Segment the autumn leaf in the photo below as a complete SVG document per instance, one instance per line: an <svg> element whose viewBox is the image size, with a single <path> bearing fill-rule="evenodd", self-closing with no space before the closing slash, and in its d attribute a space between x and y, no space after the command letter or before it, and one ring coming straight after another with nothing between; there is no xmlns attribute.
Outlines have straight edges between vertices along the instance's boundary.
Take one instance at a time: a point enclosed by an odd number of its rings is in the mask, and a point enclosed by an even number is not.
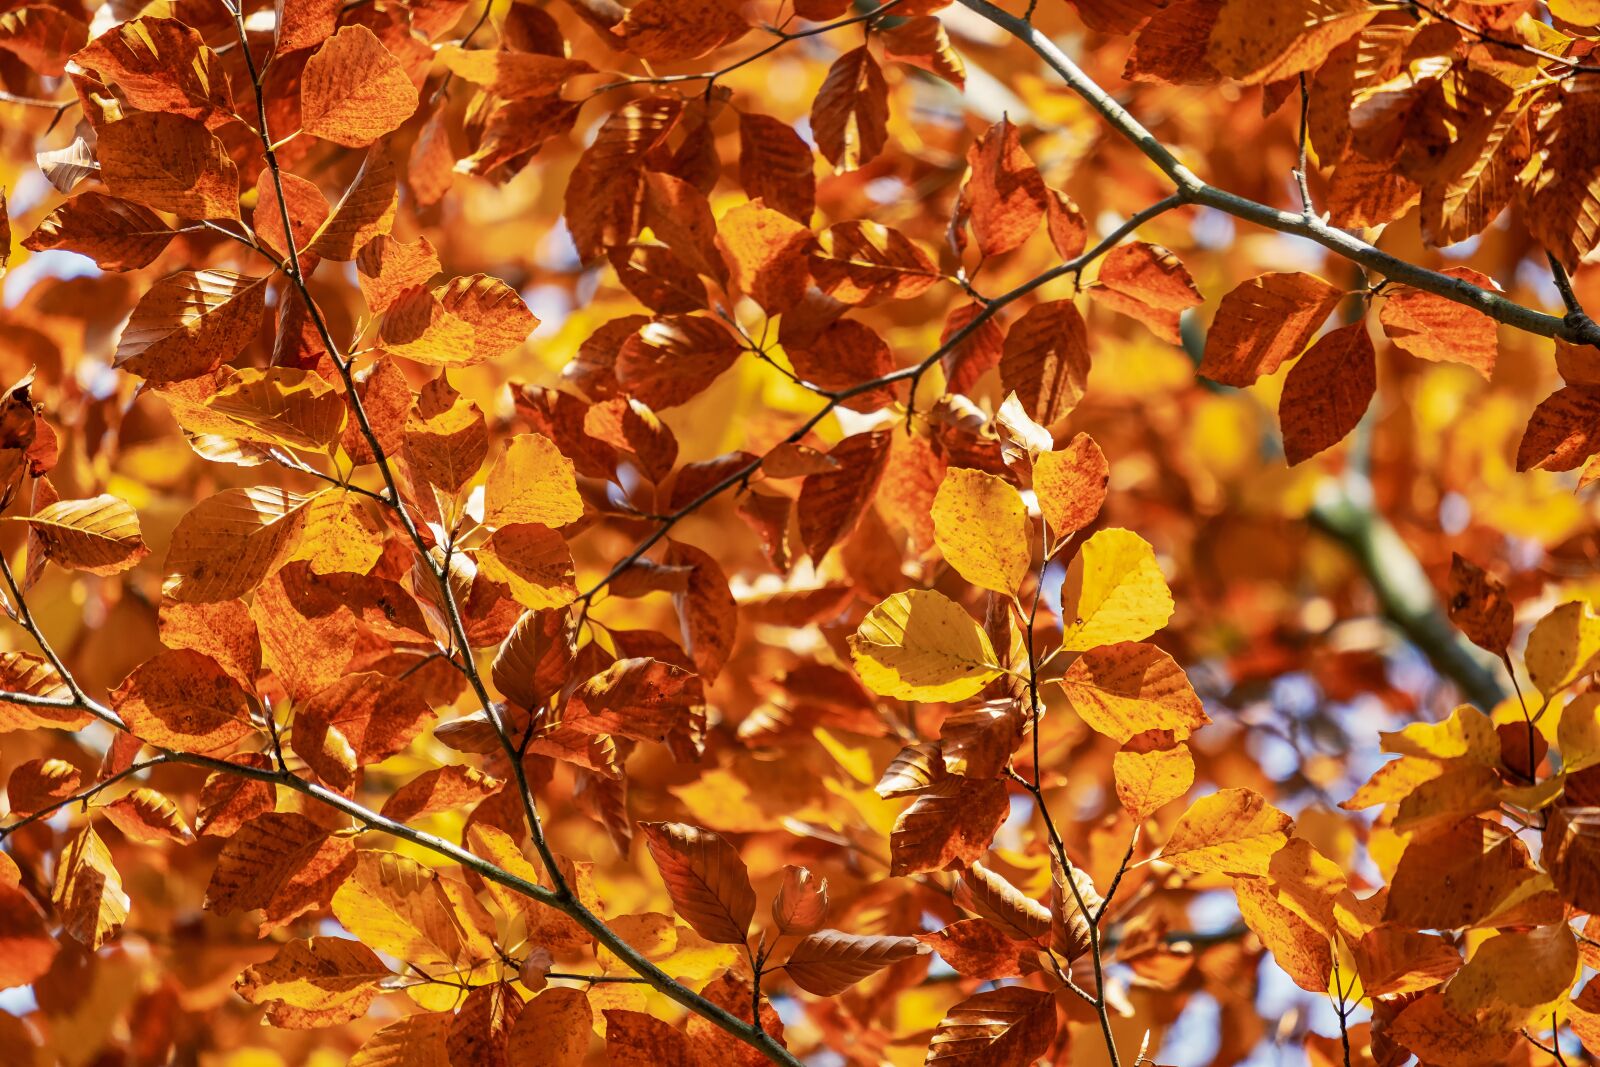
<svg viewBox="0 0 1600 1067"><path fill-rule="evenodd" d="M955 701L971 696L1002 671L986 633L960 607L937 592L912 590L886 599L869 612L850 642L857 671L869 688L882 695L902 699Z"/></svg>
<svg viewBox="0 0 1600 1067"><path fill-rule="evenodd" d="M267 1019L274 1025L294 1030L337 1025L364 1016L375 998L396 977L371 949L357 941L330 937L313 937L286 943L273 959L245 970L234 984L237 992L249 1002L266 1007Z"/></svg>
<svg viewBox="0 0 1600 1067"><path fill-rule="evenodd" d="M712 941L727 944L743 944L747 939L756 901L746 868L733 846L716 833L682 823L641 823L652 856L659 868L677 913L698 933Z"/></svg>
<svg viewBox="0 0 1600 1067"><path fill-rule="evenodd" d="M118 341L115 357L117 367L156 383L177 381L202 376L237 355L255 334L264 313L265 278L243 276L224 271L182 271L161 280L138 302Z"/></svg>
<svg viewBox="0 0 1600 1067"><path fill-rule="evenodd" d="M1272 806L1257 792L1243 788L1225 788L1194 802L1175 826L1158 855L1164 861L1190 873L1265 874L1272 855L1286 843L1293 819Z"/></svg>
<svg viewBox="0 0 1600 1067"><path fill-rule="evenodd" d="M1017 490L1000 478L982 471L953 469L940 485L932 510L936 541L950 564L967 582L1005 594L1017 595L1032 562L1027 508Z"/></svg>
<svg viewBox="0 0 1600 1067"><path fill-rule="evenodd" d="M1056 1016L1054 1000L1048 993L1023 987L1005 987L975 994L953 1006L939 1023L929 1045L926 1063L945 1065L1024 1065L1034 1063L1048 1048L1056 1032Z"/></svg>
<svg viewBox="0 0 1600 1067"><path fill-rule="evenodd" d="M104 576L116 574L136 565L149 554L141 534L138 516L126 502L109 495L102 495L88 500L57 501L27 517L26 522L41 546L45 557L63 567Z"/></svg>
<svg viewBox="0 0 1600 1067"><path fill-rule="evenodd" d="M1061 598L1066 625L1061 647L1071 650L1087 650L1103 644L1141 640L1165 625L1173 610L1172 596L1148 542L1124 528L1101 530L1088 539L1069 565L1062 587Z"/></svg>
<svg viewBox="0 0 1600 1067"><path fill-rule="evenodd" d="M808 868L792 865L785 865L780 886L772 901L771 910L774 924L784 934L810 934L819 929L826 920L828 908L828 890L826 878L818 880Z"/></svg>
<svg viewBox="0 0 1600 1067"><path fill-rule="evenodd" d="M402 66L368 27L348 24L328 39L306 63L301 84L301 131L341 145L356 147L368 145L400 126L416 109L420 97Z"/></svg>
<svg viewBox="0 0 1600 1067"><path fill-rule="evenodd" d="M128 917L131 903L108 848L93 828L87 826L63 848L51 897L66 932L89 949L95 950L117 935Z"/></svg>
<svg viewBox="0 0 1600 1067"><path fill-rule="evenodd" d="M1146 731L1168 731L1179 741L1210 722L1184 672L1168 654L1153 646L1130 641L1087 650L1068 667L1060 683L1074 712L1097 731L1123 744Z"/></svg>
<svg viewBox="0 0 1600 1067"><path fill-rule="evenodd" d="M141 268L153 262L170 243L175 232L157 213L136 202L92 191L73 196L41 221L23 242L23 248L36 252L59 249L79 253L90 258L103 270L123 271Z"/></svg>
<svg viewBox="0 0 1600 1067"><path fill-rule="evenodd" d="M793 949L783 967L791 979L804 990L818 996L834 996L889 965L930 953L931 949L916 938L896 936L859 936L826 929L807 936Z"/></svg>
<svg viewBox="0 0 1600 1067"><path fill-rule="evenodd" d="M1260 375L1271 374L1286 360L1300 354L1344 294L1315 275L1300 273L1265 274L1239 285L1224 297L1207 335L1199 374L1221 383L1241 387L1252 385Z"/></svg>
<svg viewBox="0 0 1600 1067"><path fill-rule="evenodd" d="M237 219L239 215L239 175L223 143L198 121L173 114L157 112L136 112L100 128L95 152L105 184L113 195L139 202L144 206L193 218Z"/></svg>
<svg viewBox="0 0 1600 1067"><path fill-rule="evenodd" d="M1376 357L1365 322L1358 322L1327 333L1297 360L1286 377L1278 408L1286 459L1293 466L1345 439L1365 415L1376 388Z"/></svg>

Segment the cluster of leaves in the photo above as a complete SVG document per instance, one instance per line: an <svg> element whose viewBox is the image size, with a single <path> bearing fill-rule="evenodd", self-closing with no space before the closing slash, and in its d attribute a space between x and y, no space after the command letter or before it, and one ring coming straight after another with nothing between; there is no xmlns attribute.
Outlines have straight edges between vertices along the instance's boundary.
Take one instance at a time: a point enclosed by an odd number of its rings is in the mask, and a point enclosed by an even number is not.
<svg viewBox="0 0 1600 1067"><path fill-rule="evenodd" d="M1209 997L1216 1063L1245 1059L1274 1025L1320 1061L1470 1065L1600 1046L1600 925L1600 621L1587 606L1594 551L1587 508L1555 477L1600 454L1600 330L1583 311L1600 231L1594 3L1373 3L1368 0L1077 0L1006 11L983 0L487 3L470 0L184 0L142 9L46 1L0 4L0 273L13 268L0 324L0 605L15 624L1 657L0 988L29 987L32 1007L0 1018L0 1044L20 1062L157 1062L266 1047L295 1063L325 1046L355 1065L792 1063L825 1052L853 1063L1062 1064L1092 1048L1116 1066L1173 1054ZM1407 681L1406 650L1360 626L1380 613L1479 705ZM1364 767L1352 752L1370 710L1418 720L1379 734L1388 762ZM1307 238L1331 257L1216 233L1221 219ZM1508 698L1444 618L1543 699ZM1432 250L1472 237L1505 284ZM1274 1021L1254 996L1286 980L1310 996ZM1119 71L1159 136L1098 86ZM1553 276L1560 314L1539 310L1528 266ZM1238 922L1196 929L1217 889ZM1310 712L1282 694L1296 682L1316 689Z"/></svg>

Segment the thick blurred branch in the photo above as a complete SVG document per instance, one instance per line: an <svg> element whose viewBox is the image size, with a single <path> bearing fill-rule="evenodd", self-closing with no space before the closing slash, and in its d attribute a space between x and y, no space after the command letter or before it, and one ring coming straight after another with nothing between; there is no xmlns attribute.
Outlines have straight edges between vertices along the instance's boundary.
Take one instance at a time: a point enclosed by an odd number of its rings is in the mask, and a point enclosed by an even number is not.
<svg viewBox="0 0 1600 1067"><path fill-rule="evenodd" d="M1488 711L1506 696L1497 671L1450 622L1417 558L1391 524L1372 505L1365 485L1353 489L1349 481L1328 483L1308 514L1310 523L1342 545L1353 557L1379 600L1385 617L1417 648L1426 655L1438 672L1454 681L1472 703Z"/></svg>

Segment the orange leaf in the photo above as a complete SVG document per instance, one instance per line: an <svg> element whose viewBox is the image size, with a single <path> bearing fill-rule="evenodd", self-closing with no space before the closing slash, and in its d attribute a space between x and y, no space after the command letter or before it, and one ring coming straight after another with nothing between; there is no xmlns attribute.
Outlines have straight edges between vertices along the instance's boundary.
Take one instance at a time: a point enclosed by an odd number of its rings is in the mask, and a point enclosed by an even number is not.
<svg viewBox="0 0 1600 1067"><path fill-rule="evenodd" d="M344 26L318 49L305 65L301 81L301 129L307 134L350 147L366 146L396 129L415 112L419 102L418 92L398 60L367 27L357 24Z"/></svg>
<svg viewBox="0 0 1600 1067"><path fill-rule="evenodd" d="M137 112L100 127L95 151L101 167L101 176L112 194L137 201L149 207L191 218L212 219L239 219L239 172L222 142L199 121L161 112Z"/></svg>
<svg viewBox="0 0 1600 1067"><path fill-rule="evenodd" d="M1365 414L1376 389L1376 367L1375 354L1364 320L1334 330L1320 339L1290 368L1278 406L1286 457L1292 466L1343 440Z"/></svg>
<svg viewBox="0 0 1600 1067"><path fill-rule="evenodd" d="M1260 375L1273 373L1284 361L1299 354L1345 294L1316 276L1303 273L1279 273L1260 276L1241 284L1224 297L1208 334L1199 373L1215 381L1240 387L1251 385Z"/></svg>
<svg viewBox="0 0 1600 1067"><path fill-rule="evenodd" d="M662 822L640 822L651 854L660 870L676 911L700 936L722 944L745 944L756 903L746 867L734 847L718 834L687 824Z"/></svg>
<svg viewBox="0 0 1600 1067"><path fill-rule="evenodd" d="M1491 377L1496 363L1498 324L1480 311L1444 297L1402 285L1384 289L1385 301L1378 317L1385 333L1396 346L1417 357L1433 361L1462 363L1476 370L1486 379ZM1499 292L1499 286L1490 278L1469 268L1453 267L1442 272L1452 277L1460 278L1491 292Z"/></svg>
<svg viewBox="0 0 1600 1067"><path fill-rule="evenodd" d="M962 192L962 205L970 213L972 227L981 253L986 257L1015 250L1034 233L1045 213L1049 196L1044 182L1032 160L1021 146L1019 130L1003 117L980 137L968 151L969 180Z"/></svg>

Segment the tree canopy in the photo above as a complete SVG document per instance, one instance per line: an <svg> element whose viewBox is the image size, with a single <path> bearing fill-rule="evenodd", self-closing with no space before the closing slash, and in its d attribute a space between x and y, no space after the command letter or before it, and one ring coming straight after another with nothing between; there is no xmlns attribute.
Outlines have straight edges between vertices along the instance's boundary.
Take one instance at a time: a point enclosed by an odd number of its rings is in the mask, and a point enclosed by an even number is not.
<svg viewBox="0 0 1600 1067"><path fill-rule="evenodd" d="M1228 1065L1289 1051L1311 1065L1578 1063L1600 1058L1600 819L1600 325L1600 4L1590 0L553 0L0 1L0 883L0 1057L6 1064L433 1067Z"/></svg>

